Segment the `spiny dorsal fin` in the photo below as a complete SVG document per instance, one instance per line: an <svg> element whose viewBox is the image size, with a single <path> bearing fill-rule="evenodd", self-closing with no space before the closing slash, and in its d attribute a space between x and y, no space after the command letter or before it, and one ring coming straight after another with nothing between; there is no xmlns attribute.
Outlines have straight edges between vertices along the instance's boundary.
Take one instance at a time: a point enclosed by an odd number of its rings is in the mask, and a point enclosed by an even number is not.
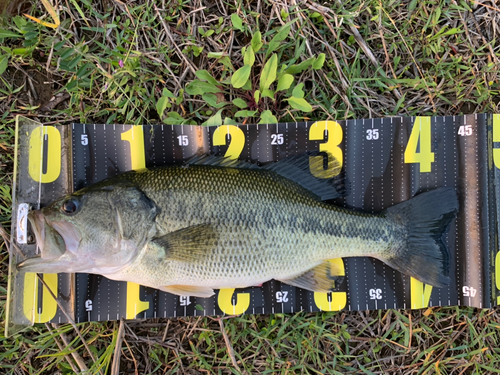
<svg viewBox="0 0 500 375"><path fill-rule="evenodd" d="M332 155L324 152L312 151L311 151L288 157L279 161L260 166L256 163L212 155L201 155L193 158L186 162L186 166L193 165L200 165L241 169L259 169L275 173L298 184L308 191L315 197L320 200L328 200L337 198L348 194L348 189L345 174L342 170L339 161ZM317 171L319 172L324 170L324 156L327 155L330 162L330 166L332 177L324 179L316 178L310 171Z"/></svg>
<svg viewBox="0 0 500 375"><path fill-rule="evenodd" d="M266 170L274 172L283 177L295 182L307 190L319 199L324 201L341 197L348 194L345 175L341 170L341 166L339 162L333 155L320 152L307 152L283 159L275 163L269 164L263 167ZM311 173L313 171L322 172L324 169L324 161L323 156L328 155L328 160L332 161L330 165L332 177L324 179L314 177Z"/></svg>

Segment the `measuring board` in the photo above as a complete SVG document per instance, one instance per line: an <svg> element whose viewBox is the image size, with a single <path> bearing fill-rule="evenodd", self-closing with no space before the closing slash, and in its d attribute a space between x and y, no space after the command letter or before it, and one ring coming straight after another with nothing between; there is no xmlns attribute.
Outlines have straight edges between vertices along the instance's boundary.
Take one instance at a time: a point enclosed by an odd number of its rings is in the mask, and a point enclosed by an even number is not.
<svg viewBox="0 0 500 375"><path fill-rule="evenodd" d="M8 326L11 331L31 323L66 322L70 316L76 322L147 318L252 313L292 313L300 311L368 310L394 308L412 309L434 306L464 305L485 308L498 304L500 283L495 271L500 265L498 254L498 212L500 153L500 115L479 114L448 117L397 117L377 119L209 127L180 125L122 125L74 124L66 126L47 126L22 118L18 118L17 131L12 239L19 250L11 256L8 304ZM341 162L350 186L349 194L330 203L362 212L375 213L409 199L419 193L445 186L456 188L461 207L444 238L451 255L450 275L451 285L445 288L433 288L396 271L373 258L347 258L330 260L340 266L342 281L332 293L315 293L274 281L259 287L219 290L211 299L173 295L129 282L111 281L102 276L86 274L43 274L43 284L34 273L17 273L15 264L26 257L36 255L36 248L26 222L27 212L47 205L58 197L128 170L182 163L196 155L211 153L261 163L273 162L308 151L324 151L325 169L316 173L316 178L331 178L333 173L327 160L329 153Z"/></svg>

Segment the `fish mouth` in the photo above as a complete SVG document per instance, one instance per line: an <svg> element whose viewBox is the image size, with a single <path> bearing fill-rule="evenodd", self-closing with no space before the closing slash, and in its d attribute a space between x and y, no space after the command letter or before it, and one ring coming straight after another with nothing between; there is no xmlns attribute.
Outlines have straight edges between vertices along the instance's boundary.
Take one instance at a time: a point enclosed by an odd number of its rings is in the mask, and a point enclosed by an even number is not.
<svg viewBox="0 0 500 375"><path fill-rule="evenodd" d="M17 269L21 271L30 272L48 273L71 272L71 268L75 266L77 250L81 240L81 235L73 224L66 222L52 222L40 211L31 211L28 215L28 219L30 223L36 239L37 246L40 251L39 255L25 260L17 264Z"/></svg>

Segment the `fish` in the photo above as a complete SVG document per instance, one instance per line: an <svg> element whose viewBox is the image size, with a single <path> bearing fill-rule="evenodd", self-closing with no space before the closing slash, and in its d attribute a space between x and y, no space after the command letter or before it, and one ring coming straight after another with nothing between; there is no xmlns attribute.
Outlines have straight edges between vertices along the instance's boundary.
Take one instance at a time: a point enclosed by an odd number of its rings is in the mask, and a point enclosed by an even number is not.
<svg viewBox="0 0 500 375"><path fill-rule="evenodd" d="M316 292L332 292L339 270L330 259L349 257L373 257L400 272L435 287L445 287L450 284L449 272L450 254L445 242L445 235L459 209L457 191L452 187L443 187L418 194L410 199L375 214L362 212L338 206L327 202L348 194L347 179L341 165L332 155L328 155L331 178L321 179L314 177L314 171L324 171L324 153L310 152L296 155L265 165L210 155L196 157L182 165L175 165L125 172L62 197L40 210L30 211L28 217L42 255L21 261L17 266L20 271L44 273L84 273L99 274L113 280L130 281L177 295L207 297L214 295L216 289L258 286L272 279L297 287Z"/></svg>

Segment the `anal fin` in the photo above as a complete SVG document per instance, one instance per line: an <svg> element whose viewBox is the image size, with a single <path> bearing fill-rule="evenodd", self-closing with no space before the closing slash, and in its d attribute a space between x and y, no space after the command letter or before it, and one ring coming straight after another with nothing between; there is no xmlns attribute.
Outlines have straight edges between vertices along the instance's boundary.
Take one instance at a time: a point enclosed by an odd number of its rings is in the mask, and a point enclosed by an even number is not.
<svg viewBox="0 0 500 375"><path fill-rule="evenodd" d="M209 287L192 286L186 285L171 285L167 286L161 287L159 289L165 292L178 295L185 296L189 296L207 298L213 296L215 293L213 289Z"/></svg>
<svg viewBox="0 0 500 375"><path fill-rule="evenodd" d="M319 265L292 279L283 279L277 280L289 285L290 285L315 292L319 292L326 293L332 291L335 287L338 280L343 277L338 275L343 275L338 265L329 261L324 261Z"/></svg>

